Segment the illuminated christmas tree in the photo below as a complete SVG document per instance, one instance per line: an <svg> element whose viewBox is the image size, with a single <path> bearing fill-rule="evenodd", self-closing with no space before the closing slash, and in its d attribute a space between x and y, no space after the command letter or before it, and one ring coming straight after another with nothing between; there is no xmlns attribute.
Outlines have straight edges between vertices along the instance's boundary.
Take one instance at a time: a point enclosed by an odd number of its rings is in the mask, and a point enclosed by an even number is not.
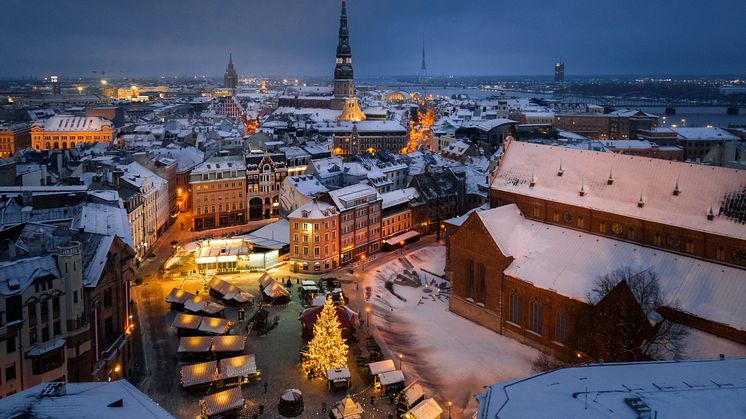
<svg viewBox="0 0 746 419"><path fill-rule="evenodd" d="M348 347L343 338L339 320L336 313L336 309L330 296L324 302L324 307L314 325L313 334L313 338L309 343L308 350L305 355L302 365L306 374L313 378L318 377L325 377L329 369L346 367Z"/></svg>

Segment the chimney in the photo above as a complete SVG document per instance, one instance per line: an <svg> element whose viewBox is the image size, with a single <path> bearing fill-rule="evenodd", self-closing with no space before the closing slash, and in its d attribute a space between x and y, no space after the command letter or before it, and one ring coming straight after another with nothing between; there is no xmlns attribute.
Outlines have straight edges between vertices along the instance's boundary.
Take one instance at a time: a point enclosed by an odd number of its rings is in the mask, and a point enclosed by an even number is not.
<svg viewBox="0 0 746 419"><path fill-rule="evenodd" d="M534 187L536 183L536 179L532 172L532 174L530 182L529 187L532 188Z"/></svg>
<svg viewBox="0 0 746 419"><path fill-rule="evenodd" d="M562 165L561 161L560 163L559 170L558 169L557 176L563 176L564 171Z"/></svg>
<svg viewBox="0 0 746 419"><path fill-rule="evenodd" d="M581 183L581 188L579 192L580 197L585 196L586 192L584 188L584 183L585 182Z"/></svg>
<svg viewBox="0 0 746 419"><path fill-rule="evenodd" d="M645 204L644 197L643 199L643 194L641 191L640 197L638 201L637 205L639 208L643 208Z"/></svg>
<svg viewBox="0 0 746 419"><path fill-rule="evenodd" d="M679 178L677 177L674 190L673 191L673 195L675 196L679 196L681 192L679 186Z"/></svg>
<svg viewBox="0 0 746 419"><path fill-rule="evenodd" d="M610 172L609 177L607 181L607 185L612 185L614 181L613 176L612 170L610 170Z"/></svg>
<svg viewBox="0 0 746 419"><path fill-rule="evenodd" d="M712 205L710 205L707 215L707 219L710 221L714 220L715 216Z"/></svg>

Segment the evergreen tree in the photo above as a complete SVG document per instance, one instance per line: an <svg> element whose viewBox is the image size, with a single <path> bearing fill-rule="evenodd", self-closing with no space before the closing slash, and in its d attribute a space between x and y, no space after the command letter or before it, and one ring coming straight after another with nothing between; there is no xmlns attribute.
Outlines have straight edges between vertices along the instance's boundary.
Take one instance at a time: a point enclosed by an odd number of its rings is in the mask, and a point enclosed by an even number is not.
<svg viewBox="0 0 746 419"><path fill-rule="evenodd" d="M346 367L348 347L342 336L341 325L337 316L335 307L330 296L325 302L322 310L314 326L313 337L309 344L304 360L302 364L304 371L311 377L325 377L328 370L336 368Z"/></svg>

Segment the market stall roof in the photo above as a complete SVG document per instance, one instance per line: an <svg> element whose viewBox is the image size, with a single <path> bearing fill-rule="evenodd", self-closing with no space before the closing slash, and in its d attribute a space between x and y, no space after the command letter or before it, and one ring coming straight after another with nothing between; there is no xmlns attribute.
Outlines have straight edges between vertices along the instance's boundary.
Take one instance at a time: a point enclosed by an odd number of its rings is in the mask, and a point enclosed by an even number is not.
<svg viewBox="0 0 746 419"><path fill-rule="evenodd" d="M396 370L393 360L388 359L386 360L370 363L368 365L371 375L375 375Z"/></svg>
<svg viewBox="0 0 746 419"><path fill-rule="evenodd" d="M220 371L220 378L223 379L238 377L243 377L257 374L256 360L254 354L249 354L236 357L223 359L219 361Z"/></svg>
<svg viewBox="0 0 746 419"><path fill-rule="evenodd" d="M273 279L265 286L263 291L268 297L272 298L276 298L285 297L289 296L289 292L278 282Z"/></svg>
<svg viewBox="0 0 746 419"><path fill-rule="evenodd" d="M245 346L246 340L246 336L238 335L227 335L223 336L216 336L212 338L212 352L238 352L243 351Z"/></svg>
<svg viewBox="0 0 746 419"><path fill-rule="evenodd" d="M429 398L419 403L407 412L404 414L403 418L410 419L439 419L441 414L443 413L443 410L433 398Z"/></svg>
<svg viewBox="0 0 746 419"><path fill-rule="evenodd" d="M332 410L332 414L335 419L360 418L364 411L360 403L356 402L348 395L342 400L336 404Z"/></svg>
<svg viewBox="0 0 746 419"><path fill-rule="evenodd" d="M198 330L205 333L220 335L228 333L233 324L232 322L226 319L215 318L209 317L204 317L199 325Z"/></svg>
<svg viewBox="0 0 746 419"><path fill-rule="evenodd" d="M184 304L184 308L189 311L193 312L198 313L216 314L224 310L225 307L210 300L206 297L201 295L196 295L186 300Z"/></svg>
<svg viewBox="0 0 746 419"><path fill-rule="evenodd" d="M191 293L182 289L174 288L172 290L166 298L166 303L176 304L180 304L182 305L190 298L195 296Z"/></svg>
<svg viewBox="0 0 746 419"><path fill-rule="evenodd" d="M264 272L259 278L258 280L261 287L264 288L271 282L275 280L273 278L268 272Z"/></svg>
<svg viewBox="0 0 746 419"><path fill-rule="evenodd" d="M252 294L243 291L242 289L215 276L210 280L209 285L210 289L221 295L224 300L233 301L241 303L253 302L254 298Z"/></svg>
<svg viewBox="0 0 746 419"><path fill-rule="evenodd" d="M225 288L229 285L229 283L221 279L216 276L213 276L208 283L208 286L213 290L221 294L225 294L224 293Z"/></svg>
<svg viewBox="0 0 746 419"><path fill-rule="evenodd" d="M202 320L202 316L190 315L192 314L177 313L171 326L178 329L189 330L197 330Z"/></svg>
<svg viewBox="0 0 746 419"><path fill-rule="evenodd" d="M402 371L398 370L390 371L378 374L380 383L385 386L388 385L403 382L405 381L405 379Z"/></svg>
<svg viewBox="0 0 746 419"><path fill-rule="evenodd" d="M290 241L289 238L289 222L285 219L281 219L273 223L267 225L250 233L240 236L236 236L242 238L256 246L268 249L272 249L279 250L288 245Z"/></svg>
<svg viewBox="0 0 746 419"><path fill-rule="evenodd" d="M222 414L243 408L245 403L240 386L203 397L205 398L199 401L202 413L202 414L208 417Z"/></svg>
<svg viewBox="0 0 746 419"><path fill-rule="evenodd" d="M183 387L189 387L210 382L217 381L219 378L216 361L211 361L183 366L181 369L181 382Z"/></svg>
<svg viewBox="0 0 746 419"><path fill-rule="evenodd" d="M180 340L179 347L177 352L180 354L185 353L203 353L210 352L212 342L212 338L208 336L193 336L189 337L182 337Z"/></svg>
<svg viewBox="0 0 746 419"><path fill-rule="evenodd" d="M327 371L327 379L330 381L335 381L346 380L351 377L350 370L346 368L339 368L331 369Z"/></svg>
<svg viewBox="0 0 746 419"><path fill-rule="evenodd" d="M398 245L401 241L405 241L412 238L419 236L421 234L413 230L411 230L406 232L390 238L385 241L385 243L393 246Z"/></svg>

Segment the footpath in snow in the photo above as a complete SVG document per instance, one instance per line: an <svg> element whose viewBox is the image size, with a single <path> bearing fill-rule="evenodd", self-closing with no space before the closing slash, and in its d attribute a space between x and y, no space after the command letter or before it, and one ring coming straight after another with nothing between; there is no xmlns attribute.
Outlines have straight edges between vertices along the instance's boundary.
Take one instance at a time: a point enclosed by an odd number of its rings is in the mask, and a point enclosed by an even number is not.
<svg viewBox="0 0 746 419"><path fill-rule="evenodd" d="M507 338L448 311L449 284L442 278L445 265L445 247L437 243L400 256L398 251L388 254L371 263L365 274L364 286L372 289L367 303L374 311L370 320L376 335L399 366L398 354L402 354L402 367L408 383L418 380L445 408L448 400L453 402L452 413L455 417L470 416L476 409L475 394L482 392L482 387L497 382L531 374L531 364L539 353L534 349ZM393 290L399 298L386 289L386 281L394 281ZM418 286L412 272L416 273L422 285Z"/></svg>

